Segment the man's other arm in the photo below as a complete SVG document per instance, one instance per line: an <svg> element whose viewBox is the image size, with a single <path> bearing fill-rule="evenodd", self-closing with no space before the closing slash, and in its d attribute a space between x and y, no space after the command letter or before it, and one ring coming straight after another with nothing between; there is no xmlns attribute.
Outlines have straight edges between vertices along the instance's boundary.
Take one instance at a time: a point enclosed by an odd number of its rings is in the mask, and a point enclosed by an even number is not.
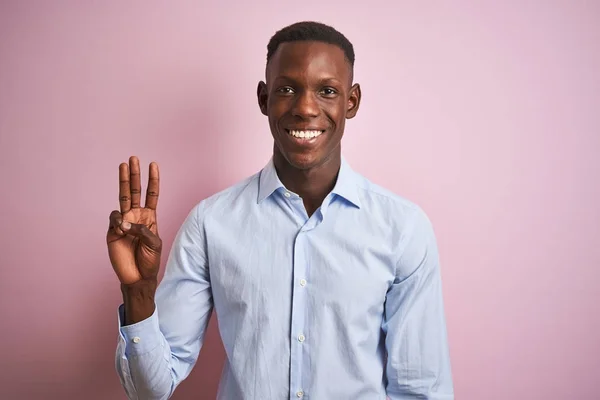
<svg viewBox="0 0 600 400"><path fill-rule="evenodd" d="M386 368L388 381L387 394L391 400L419 399L424 400L454 400L454 395L442 290L442 284L437 244L432 226L426 214L420 209L416 208L408 225L407 233L404 237L394 283L387 293L383 329L386 334L387 364Z"/></svg>

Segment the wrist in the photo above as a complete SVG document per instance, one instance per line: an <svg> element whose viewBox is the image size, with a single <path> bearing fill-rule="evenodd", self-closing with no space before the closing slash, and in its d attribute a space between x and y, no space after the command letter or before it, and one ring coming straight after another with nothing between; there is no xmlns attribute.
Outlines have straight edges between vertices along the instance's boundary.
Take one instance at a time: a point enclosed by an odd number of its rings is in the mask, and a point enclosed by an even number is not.
<svg viewBox="0 0 600 400"><path fill-rule="evenodd" d="M158 284L156 280L141 280L132 284L121 284L121 289L123 297L125 316L125 325L130 325L139 322L148 318L154 313L155 307L155 295Z"/></svg>

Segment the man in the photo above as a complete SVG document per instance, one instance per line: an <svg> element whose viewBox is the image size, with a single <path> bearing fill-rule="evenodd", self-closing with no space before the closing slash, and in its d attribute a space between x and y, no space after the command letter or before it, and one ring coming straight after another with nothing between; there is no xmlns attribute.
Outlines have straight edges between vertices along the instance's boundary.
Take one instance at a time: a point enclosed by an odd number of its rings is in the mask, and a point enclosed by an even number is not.
<svg viewBox="0 0 600 400"><path fill-rule="evenodd" d="M360 85L353 83L354 46L337 30L319 23L301 22L277 31L268 45L266 80L258 84L258 105L268 121L274 142L272 159L259 173L198 203L187 216L175 239L161 284L156 285L162 246L155 220L160 178L157 165L151 162L145 208L141 208L140 164L135 156L120 166L120 210L111 214L107 241L111 262L120 280L124 302L120 309L120 335L116 355L116 368L129 399L168 399L196 362L211 313L215 309L227 358L219 387L219 399L236 400L302 399L323 400L423 399L444 400L454 399L436 242L430 221L418 206L374 184L351 169L340 153L345 121L357 115L361 97Z"/></svg>

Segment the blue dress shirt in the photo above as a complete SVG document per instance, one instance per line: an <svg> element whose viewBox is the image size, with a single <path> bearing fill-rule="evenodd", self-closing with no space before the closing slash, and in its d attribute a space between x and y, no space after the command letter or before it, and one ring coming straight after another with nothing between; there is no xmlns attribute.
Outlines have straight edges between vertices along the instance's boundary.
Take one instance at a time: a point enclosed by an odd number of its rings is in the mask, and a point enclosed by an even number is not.
<svg viewBox="0 0 600 400"><path fill-rule="evenodd" d="M149 319L123 327L123 307L119 307L120 331L116 354L116 368L129 399L168 399L176 388L190 373L197 360L211 312L215 310L226 357L219 388L218 400L360 400L409 399L454 400L437 246L431 223L425 213L415 204L376 185L357 173L343 159L335 187L309 219L300 196L284 188L271 161L257 174L200 202L191 210L177 234L168 258L165 273L156 293L156 310Z"/></svg>

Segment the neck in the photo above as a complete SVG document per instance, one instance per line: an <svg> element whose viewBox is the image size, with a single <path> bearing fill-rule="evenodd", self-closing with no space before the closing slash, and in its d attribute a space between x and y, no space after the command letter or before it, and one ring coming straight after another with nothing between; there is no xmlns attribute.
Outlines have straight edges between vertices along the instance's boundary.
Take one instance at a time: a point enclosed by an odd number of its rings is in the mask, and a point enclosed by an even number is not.
<svg viewBox="0 0 600 400"><path fill-rule="evenodd" d="M307 212L309 216L320 207L324 199L331 191L335 185L341 164L341 156L340 151L335 152L329 158L319 165L308 169L299 169L291 165L279 151L275 151L273 157L273 162L279 178L285 187L289 190L299 195L303 200Z"/></svg>

